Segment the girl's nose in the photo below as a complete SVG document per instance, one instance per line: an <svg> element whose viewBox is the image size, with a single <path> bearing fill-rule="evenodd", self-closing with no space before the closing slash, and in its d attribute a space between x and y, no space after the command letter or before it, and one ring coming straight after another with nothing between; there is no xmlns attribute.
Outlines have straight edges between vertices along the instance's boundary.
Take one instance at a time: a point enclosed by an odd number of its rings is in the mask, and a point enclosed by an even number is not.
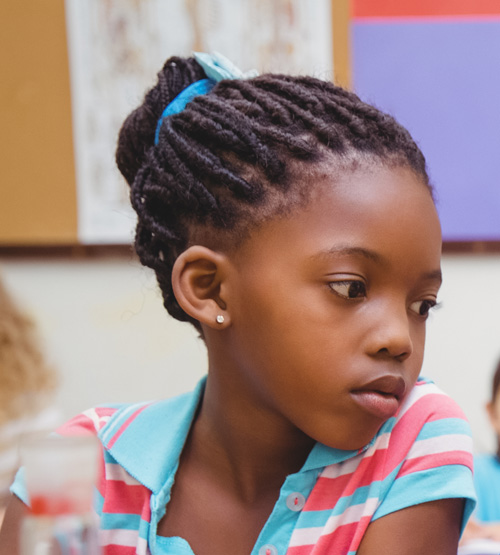
<svg viewBox="0 0 500 555"><path fill-rule="evenodd" d="M373 356L385 356L398 359L400 361L406 360L413 353L413 344L411 335L410 322L406 309L400 307L396 308L391 303L380 315L372 329L369 344L369 354Z"/></svg>

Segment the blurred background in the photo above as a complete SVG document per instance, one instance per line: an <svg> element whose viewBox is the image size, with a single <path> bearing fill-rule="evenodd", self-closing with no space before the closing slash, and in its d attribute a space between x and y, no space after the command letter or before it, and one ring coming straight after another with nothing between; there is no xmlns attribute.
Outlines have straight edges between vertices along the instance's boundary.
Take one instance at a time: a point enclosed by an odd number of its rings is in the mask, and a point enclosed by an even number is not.
<svg viewBox="0 0 500 555"><path fill-rule="evenodd" d="M427 156L444 230L442 307L430 317L423 374L432 378L460 404L471 421L477 452L492 450L495 442L483 407L489 397L491 376L500 354L500 147L498 133L500 114L500 4L486 0L422 1L274 0L19 0L0 3L0 57L2 81L0 92L1 165L0 200L0 276L14 298L36 325L44 356L59 377L53 400L62 420L98 403L146 400L173 395L191 388L206 369L206 351L191 326L174 321L166 314L151 271L140 266L130 246L133 240L134 217L129 207L126 186L114 166L114 148L119 125L140 100L166 58L174 54L188 55L194 50L223 52L244 70L308 73L353 88L361 97L396 115L412 132Z"/></svg>

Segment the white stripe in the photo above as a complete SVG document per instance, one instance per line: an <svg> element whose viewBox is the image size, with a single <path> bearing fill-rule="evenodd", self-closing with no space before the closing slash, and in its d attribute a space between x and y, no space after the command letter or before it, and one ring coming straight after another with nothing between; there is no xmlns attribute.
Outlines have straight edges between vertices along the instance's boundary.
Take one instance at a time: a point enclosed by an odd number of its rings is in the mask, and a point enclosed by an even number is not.
<svg viewBox="0 0 500 555"><path fill-rule="evenodd" d="M121 412L118 419L107 429L105 431L102 435L103 442L107 443L115 433L127 419L131 413L137 409L141 404L135 404L131 405Z"/></svg>
<svg viewBox="0 0 500 555"><path fill-rule="evenodd" d="M333 516L329 518L324 528L324 534L328 534L334 531L338 527L342 525L358 522L365 516L372 516L379 505L379 499L377 497L367 499L364 503L348 507L342 514Z"/></svg>
<svg viewBox="0 0 500 555"><path fill-rule="evenodd" d="M356 456L341 463L336 463L326 466L321 473L322 478L334 479L341 476L353 473L357 468L363 459L374 455L377 450L386 449L389 443L391 432L383 433L375 440L374 444L365 451Z"/></svg>
<svg viewBox="0 0 500 555"><path fill-rule="evenodd" d="M148 549L148 547L147 540L141 537L139 537L137 543L136 555L147 555L150 553Z"/></svg>
<svg viewBox="0 0 500 555"><path fill-rule="evenodd" d="M378 436L373 445L368 448L364 456L372 456L378 450L383 449L387 449L391 437L392 431L388 431Z"/></svg>
<svg viewBox="0 0 500 555"><path fill-rule="evenodd" d="M113 463L106 463L105 468L106 480L116 481L120 481L125 483L128 485L141 485L140 483L129 474L128 474L124 468L117 464Z"/></svg>
<svg viewBox="0 0 500 555"><path fill-rule="evenodd" d="M133 547L137 546L138 542L138 530L114 529L99 529L99 541L102 546L113 545L122 546Z"/></svg>
<svg viewBox="0 0 500 555"><path fill-rule="evenodd" d="M82 414L88 418L93 422L95 430L98 431L106 424L110 417L108 416L98 416L96 409L92 408L85 411Z"/></svg>
<svg viewBox="0 0 500 555"><path fill-rule="evenodd" d="M426 439L419 440L414 443L408 452L407 459L415 458L439 453L443 453L453 451L464 451L471 454L473 447L472 439L470 436L463 434L449 434Z"/></svg>
<svg viewBox="0 0 500 555"><path fill-rule="evenodd" d="M295 547L309 545L315 545L319 539L323 532L324 528L322 527L311 527L309 528L295 529L292 534L289 545L289 547Z"/></svg>
<svg viewBox="0 0 500 555"><path fill-rule="evenodd" d="M403 404L397 418L398 422L402 417L417 401L426 396L432 394L447 396L434 384L432 383L426 383L422 385L417 385L413 387L407 398Z"/></svg>
<svg viewBox="0 0 500 555"><path fill-rule="evenodd" d="M314 545L319 540L320 536L330 534L340 526L361 521L361 517L372 516L377 508L379 503L379 498L370 498L365 503L351 506L346 509L342 514L333 516L329 518L323 527L313 527L309 528L295 529L291 537L290 546Z"/></svg>

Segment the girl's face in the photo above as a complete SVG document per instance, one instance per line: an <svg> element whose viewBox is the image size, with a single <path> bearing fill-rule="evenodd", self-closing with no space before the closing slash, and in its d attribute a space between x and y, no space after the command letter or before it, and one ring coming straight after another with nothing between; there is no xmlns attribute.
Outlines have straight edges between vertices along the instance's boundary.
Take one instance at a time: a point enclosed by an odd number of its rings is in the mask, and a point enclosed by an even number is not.
<svg viewBox="0 0 500 555"><path fill-rule="evenodd" d="M282 419L314 439L332 447L355 450L369 442L385 420L394 415L418 377L423 359L427 312L435 304L440 284L441 233L437 214L428 189L414 173L405 168L376 167L347 173L339 179L324 175L315 178L311 201L288 217L267 222L245 242L232 259L227 308L232 323L227 329L228 359L235 365L245 397L275 418Z"/></svg>

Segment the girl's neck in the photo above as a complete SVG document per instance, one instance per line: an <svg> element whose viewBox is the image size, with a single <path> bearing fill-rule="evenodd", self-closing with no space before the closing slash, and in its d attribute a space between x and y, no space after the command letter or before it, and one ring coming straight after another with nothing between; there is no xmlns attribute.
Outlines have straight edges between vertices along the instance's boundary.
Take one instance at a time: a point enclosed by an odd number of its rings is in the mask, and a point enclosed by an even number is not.
<svg viewBox="0 0 500 555"><path fill-rule="evenodd" d="M313 445L314 441L287 421L280 417L252 404L248 397L235 394L227 380L222 380L223 385L209 375L203 401L199 413L189 437L183 457L200 466L200 472L206 472L211 479L221 482L221 487L231 491L243 501L251 502L266 493L279 490L287 475L297 472L303 465Z"/></svg>

